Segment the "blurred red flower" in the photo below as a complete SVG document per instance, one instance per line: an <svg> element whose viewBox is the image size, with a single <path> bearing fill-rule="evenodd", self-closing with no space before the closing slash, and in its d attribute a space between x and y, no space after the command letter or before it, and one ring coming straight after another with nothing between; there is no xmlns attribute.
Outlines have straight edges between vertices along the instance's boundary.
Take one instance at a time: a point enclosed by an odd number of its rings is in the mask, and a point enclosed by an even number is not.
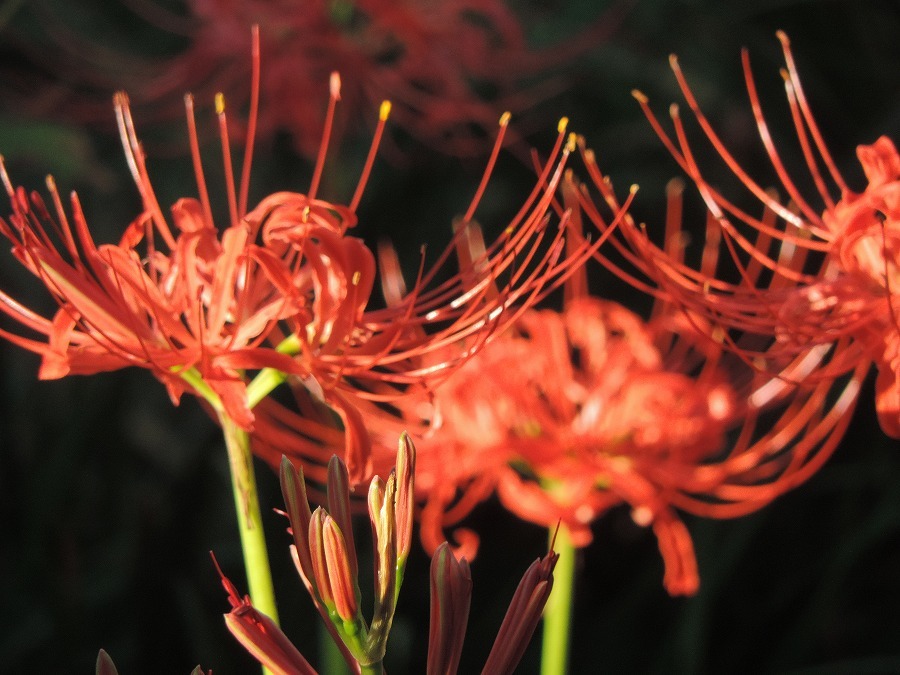
<svg viewBox="0 0 900 675"><path fill-rule="evenodd" d="M190 46L164 66L162 75L143 84L142 95L148 100L165 101L187 89L202 91L212 84L229 92L231 83L243 83L246 78L245 46L248 26L259 25L265 39L263 58L266 65L261 87L267 106L260 118L259 132L268 135L278 130L290 130L298 152L314 157L322 109L328 94L323 84L331 71L339 71L348 82L342 93L347 112L369 116L385 98L392 100L396 123L418 140L458 155L485 151L498 115L506 109L519 113L560 85L536 85L533 79L596 43L612 23L603 20L587 35L536 51L530 48L518 17L502 0L282 0L278 2L254 0L190 0Z"/></svg>
<svg viewBox="0 0 900 675"><path fill-rule="evenodd" d="M493 490L507 509L521 518L551 528L560 520L569 528L578 547L591 543L591 523L610 508L623 503L630 506L635 523L654 528L666 566L665 587L673 594L693 594L699 582L689 534L675 509L710 517L733 517L755 510L804 480L825 460L840 439L855 397L857 379L835 401L829 398L830 387L824 381L812 389L795 391L768 419L765 406L753 402L763 396L766 381L747 381L747 370L695 333L696 325L677 313L663 312L647 323L618 304L585 296L569 302L563 312L529 310L505 337L495 340L436 391L434 428L419 441L418 488L425 501L421 533L428 549L443 539L442 528L458 521ZM470 556L471 536L462 532L461 542Z"/></svg>
<svg viewBox="0 0 900 675"><path fill-rule="evenodd" d="M496 121L501 112L523 113L563 89L570 78L561 67L601 43L617 24L628 3L618 3L577 35L568 34L564 41L537 49L531 47L518 14L503 0L187 0L184 17L149 3L131 5L150 32L158 31L160 44L182 44L181 51L163 57L121 52L121 47L104 47L98 35L84 36L46 10L33 8L54 43L50 51L62 52L63 80L97 91L127 87L134 101L159 123L178 119L182 92L193 91L198 101L206 101L221 90L238 109L247 104L245 83L252 68L247 59L250 26L258 25L263 36L261 94L264 103L255 131L267 140L283 130L290 133L296 151L311 158L316 156L321 125L321 111L329 101L328 74L338 71L345 80L343 113L336 120L336 135L374 118L382 99L392 100L395 125L415 140L454 155L482 155L489 149ZM36 94L32 83L21 82L21 102L42 114L53 114L67 84L48 83ZM65 109L85 120L96 120L105 110L81 96ZM237 120L232 120L234 135L245 131ZM40 63L43 54L35 53L32 58ZM26 40L22 49L33 49Z"/></svg>

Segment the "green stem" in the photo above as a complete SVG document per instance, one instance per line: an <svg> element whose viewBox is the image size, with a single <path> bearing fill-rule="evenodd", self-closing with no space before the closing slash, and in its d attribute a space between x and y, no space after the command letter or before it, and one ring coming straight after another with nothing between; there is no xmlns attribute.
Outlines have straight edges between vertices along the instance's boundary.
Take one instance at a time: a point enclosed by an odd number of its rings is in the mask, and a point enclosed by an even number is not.
<svg viewBox="0 0 900 675"><path fill-rule="evenodd" d="M565 675L568 668L569 646L573 599L576 550L569 531L564 525L560 525L556 534L554 548L560 557L554 570L554 585L544 612L541 675Z"/></svg>
<svg viewBox="0 0 900 675"><path fill-rule="evenodd" d="M336 644L332 635L323 621L318 621L318 629L320 661L321 665L320 672L332 675L350 675L351 672L338 645Z"/></svg>
<svg viewBox="0 0 900 675"><path fill-rule="evenodd" d="M220 411L219 416L227 448L237 517L250 596L255 608L277 623L278 619L273 586L262 522L248 433L234 423L226 413Z"/></svg>
<svg viewBox="0 0 900 675"><path fill-rule="evenodd" d="M364 665L360 664L361 675L383 675L383 667L382 662L378 662L368 665Z"/></svg>
<svg viewBox="0 0 900 675"><path fill-rule="evenodd" d="M248 408L252 409L273 390L287 379L287 374L274 368L268 367L260 370L247 387ZM300 352L300 341L296 335L290 335L277 345L276 350L280 353L293 356Z"/></svg>

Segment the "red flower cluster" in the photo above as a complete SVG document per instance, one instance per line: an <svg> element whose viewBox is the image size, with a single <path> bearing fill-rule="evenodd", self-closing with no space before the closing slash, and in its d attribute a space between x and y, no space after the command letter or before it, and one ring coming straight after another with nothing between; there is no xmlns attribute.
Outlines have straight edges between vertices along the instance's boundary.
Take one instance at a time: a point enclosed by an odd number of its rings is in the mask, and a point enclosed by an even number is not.
<svg viewBox="0 0 900 675"><path fill-rule="evenodd" d="M117 244L95 245L76 195L69 218L53 181L48 180L53 209L38 195L13 186L0 162L0 173L14 212L0 227L21 263L45 284L60 307L53 317L40 316L0 292L0 309L47 341L1 332L8 339L42 356L41 378L92 373L134 365L151 370L177 401L185 390L197 395L245 429L254 427L254 406L287 377L300 384L309 401L309 418L340 416L345 430L346 458L355 482L370 475L368 432L359 409L365 400L390 400L411 385L427 388L447 374L514 318L513 304L533 302L578 260L561 260L562 228L547 241L547 213L569 149L564 149L565 123L561 123L559 138L533 190L501 237L464 272L437 282L454 250L451 244L431 270L423 271L411 291L399 290L388 309L369 309L376 273L375 257L361 240L348 236L390 107L383 103L378 129L355 195L347 206L326 201L317 195L341 81L333 74L329 110L309 193L278 192L248 209L248 189L260 76L258 42L255 51L249 130L239 189L234 184L224 99L217 96L230 219L222 230L214 223L195 130L192 98L186 98L191 147L200 199L182 198L172 208L173 229L168 223L152 187L143 151L136 136L127 97L116 96L116 112L126 156L145 208ZM457 231L457 240L465 239L510 117L505 114L495 149L482 183ZM466 340L466 348L447 349Z"/></svg>

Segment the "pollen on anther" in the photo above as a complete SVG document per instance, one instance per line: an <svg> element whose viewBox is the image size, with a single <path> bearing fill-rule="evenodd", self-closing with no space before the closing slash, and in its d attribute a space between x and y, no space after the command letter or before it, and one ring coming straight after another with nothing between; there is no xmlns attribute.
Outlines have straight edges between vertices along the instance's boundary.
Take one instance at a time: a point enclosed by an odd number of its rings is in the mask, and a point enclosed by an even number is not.
<svg viewBox="0 0 900 675"><path fill-rule="evenodd" d="M340 74L336 71L331 73L329 82L330 94L334 99L340 99L340 95L341 83Z"/></svg>
<svg viewBox="0 0 900 675"><path fill-rule="evenodd" d="M631 94L635 99L641 103L647 103L649 100L647 96L644 93L637 89L632 89Z"/></svg>
<svg viewBox="0 0 900 675"><path fill-rule="evenodd" d="M361 279L361 272L359 271L355 271L351 277L351 281L352 285L356 286L360 283Z"/></svg>
<svg viewBox="0 0 900 675"><path fill-rule="evenodd" d="M390 114L392 107L392 103L388 100L384 100L381 104L379 112L379 121L386 121Z"/></svg>
<svg viewBox="0 0 900 675"><path fill-rule="evenodd" d="M225 110L225 98L223 93L220 92L215 95L214 103L215 101L215 110L217 115L222 115Z"/></svg>
<svg viewBox="0 0 900 675"><path fill-rule="evenodd" d="M568 126L569 121L569 117L563 117L559 120L558 127L558 133L563 134Z"/></svg>
<svg viewBox="0 0 900 675"><path fill-rule="evenodd" d="M511 118L511 114L508 110L501 115L499 122L499 126L504 127L508 125Z"/></svg>

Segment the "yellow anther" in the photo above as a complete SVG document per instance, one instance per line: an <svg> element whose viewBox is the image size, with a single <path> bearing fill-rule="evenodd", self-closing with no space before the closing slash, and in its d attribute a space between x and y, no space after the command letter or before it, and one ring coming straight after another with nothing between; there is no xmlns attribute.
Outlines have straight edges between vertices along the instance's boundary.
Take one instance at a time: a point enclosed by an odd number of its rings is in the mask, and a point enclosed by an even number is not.
<svg viewBox="0 0 900 675"><path fill-rule="evenodd" d="M384 100L381 104L379 112L379 119L382 121L386 121L390 114L392 106L391 102L388 100Z"/></svg>
<svg viewBox="0 0 900 675"><path fill-rule="evenodd" d="M564 133L568 125L569 121L568 117L563 117L559 120L558 127L558 133Z"/></svg>
<svg viewBox="0 0 900 675"><path fill-rule="evenodd" d="M632 96L641 103L647 103L649 99L644 93L637 89L633 89L631 92Z"/></svg>
<svg viewBox="0 0 900 675"><path fill-rule="evenodd" d="M223 93L220 92L215 95L215 110L217 115L223 115L225 108L225 99Z"/></svg>
<svg viewBox="0 0 900 675"><path fill-rule="evenodd" d="M510 121L511 117L511 112L507 111L501 115L499 122L499 126L504 127L508 125Z"/></svg>
<svg viewBox="0 0 900 675"><path fill-rule="evenodd" d="M353 286L357 286L361 280L361 272L359 271L355 271L352 276L351 278L351 282Z"/></svg>

